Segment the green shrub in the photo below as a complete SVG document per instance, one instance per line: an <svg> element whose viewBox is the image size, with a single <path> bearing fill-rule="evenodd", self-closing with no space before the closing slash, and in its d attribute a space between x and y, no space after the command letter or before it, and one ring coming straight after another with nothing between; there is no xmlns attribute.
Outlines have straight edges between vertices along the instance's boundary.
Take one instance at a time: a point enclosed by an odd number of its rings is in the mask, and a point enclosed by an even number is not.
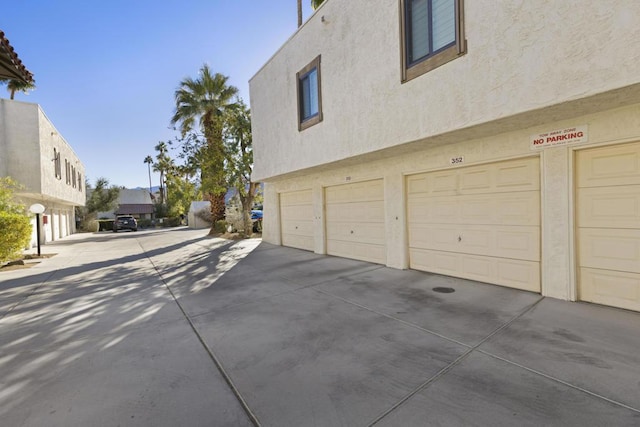
<svg viewBox="0 0 640 427"><path fill-rule="evenodd" d="M226 233L227 229L227 222L224 220L219 220L215 222L214 230L218 233Z"/></svg>
<svg viewBox="0 0 640 427"><path fill-rule="evenodd" d="M151 219L139 219L137 220L138 228L150 228L152 225L153 224Z"/></svg>
<svg viewBox="0 0 640 427"><path fill-rule="evenodd" d="M29 217L23 214L17 214L0 211L0 262L11 260L19 257L22 250L26 248L30 242L32 230Z"/></svg>
<svg viewBox="0 0 640 427"><path fill-rule="evenodd" d="M98 232L99 231L112 231L113 229L114 219L110 219L106 220L98 220L99 226Z"/></svg>
<svg viewBox="0 0 640 427"><path fill-rule="evenodd" d="M167 218L163 218L162 227L176 227L180 225L181 225L181 218L179 217L171 217Z"/></svg>
<svg viewBox="0 0 640 427"><path fill-rule="evenodd" d="M94 219L86 219L82 221L81 220L79 231L84 232L97 232L99 229L99 224L98 220Z"/></svg>

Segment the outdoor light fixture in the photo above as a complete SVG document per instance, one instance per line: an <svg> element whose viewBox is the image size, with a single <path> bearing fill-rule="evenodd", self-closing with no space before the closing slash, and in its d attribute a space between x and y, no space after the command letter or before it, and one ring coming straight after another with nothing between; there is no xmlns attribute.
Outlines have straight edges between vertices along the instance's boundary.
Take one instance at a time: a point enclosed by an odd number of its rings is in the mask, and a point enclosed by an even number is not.
<svg viewBox="0 0 640 427"><path fill-rule="evenodd" d="M40 214L45 213L45 206L38 203L36 203L31 205L29 209L32 213L36 214L36 223L37 245L37 253L39 257L41 255L40 236Z"/></svg>

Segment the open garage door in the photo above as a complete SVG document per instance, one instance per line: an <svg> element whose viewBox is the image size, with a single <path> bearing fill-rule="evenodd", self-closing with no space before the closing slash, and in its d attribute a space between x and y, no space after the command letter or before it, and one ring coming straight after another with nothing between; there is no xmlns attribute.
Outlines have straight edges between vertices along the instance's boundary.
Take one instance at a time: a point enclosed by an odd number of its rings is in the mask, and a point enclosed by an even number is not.
<svg viewBox="0 0 640 427"><path fill-rule="evenodd" d="M578 151L576 155L577 175L576 183L577 209L577 233L579 300L588 301L633 310L640 311L640 143L626 144Z"/></svg>
<svg viewBox="0 0 640 427"><path fill-rule="evenodd" d="M329 187L325 188L326 210L326 220L327 254L383 264L386 263L384 195L383 179Z"/></svg>
<svg viewBox="0 0 640 427"><path fill-rule="evenodd" d="M314 250L314 241L312 192L309 188L308 190L280 193L280 209L282 245L290 247L312 251Z"/></svg>
<svg viewBox="0 0 640 427"><path fill-rule="evenodd" d="M539 159L535 157L413 175L407 177L409 251L411 268L537 292L541 291L540 280L540 184Z"/></svg>

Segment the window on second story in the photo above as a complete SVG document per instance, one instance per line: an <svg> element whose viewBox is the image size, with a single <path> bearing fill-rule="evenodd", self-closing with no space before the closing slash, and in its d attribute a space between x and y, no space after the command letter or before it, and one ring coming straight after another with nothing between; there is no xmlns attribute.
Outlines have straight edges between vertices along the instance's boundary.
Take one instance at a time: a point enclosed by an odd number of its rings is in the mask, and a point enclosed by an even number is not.
<svg viewBox="0 0 640 427"><path fill-rule="evenodd" d="M320 55L309 64L297 73L297 77L298 117L299 130L303 130L322 121L321 79L320 66Z"/></svg>
<svg viewBox="0 0 640 427"><path fill-rule="evenodd" d="M464 54L466 50L463 21L463 0L401 0L402 56L402 82L407 81L436 68Z"/></svg>
<svg viewBox="0 0 640 427"><path fill-rule="evenodd" d="M65 159L65 181L67 185L70 185L71 182L70 177L70 171L71 165L67 159Z"/></svg>
<svg viewBox="0 0 640 427"><path fill-rule="evenodd" d="M54 173L56 178L60 179L62 178L61 167L61 163L60 152L58 152L54 147L54 160L53 158L54 166Z"/></svg>

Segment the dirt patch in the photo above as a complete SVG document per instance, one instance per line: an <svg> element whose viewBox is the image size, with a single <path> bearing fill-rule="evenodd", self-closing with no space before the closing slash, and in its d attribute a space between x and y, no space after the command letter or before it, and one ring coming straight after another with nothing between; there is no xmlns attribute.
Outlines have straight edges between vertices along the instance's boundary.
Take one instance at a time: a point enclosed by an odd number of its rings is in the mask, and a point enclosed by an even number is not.
<svg viewBox="0 0 640 427"><path fill-rule="evenodd" d="M225 233L210 233L209 236L211 237L215 237L230 240L241 240L246 239L240 235L242 234L236 232L232 233L227 232ZM250 237L253 238L260 238L262 237L261 233L252 233L254 234Z"/></svg>
<svg viewBox="0 0 640 427"><path fill-rule="evenodd" d="M39 259L44 259L53 257L58 254L43 254L39 255L35 254L25 254L20 259L11 261L0 266L0 272L7 271L11 271L25 269L29 268L35 265L40 263Z"/></svg>

